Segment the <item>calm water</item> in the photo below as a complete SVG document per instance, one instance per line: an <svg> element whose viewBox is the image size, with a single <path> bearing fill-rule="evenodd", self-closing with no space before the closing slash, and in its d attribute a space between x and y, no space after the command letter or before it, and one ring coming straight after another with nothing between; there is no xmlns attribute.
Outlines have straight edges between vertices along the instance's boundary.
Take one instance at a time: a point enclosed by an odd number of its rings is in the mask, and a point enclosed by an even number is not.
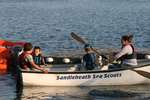
<svg viewBox="0 0 150 100"><path fill-rule="evenodd" d="M70 36L70 32L74 32L78 33L82 36L88 41L95 47L100 48L120 48L120 36L121 36L130 32L134 35L134 41L137 48L150 48L150 11L150 0L0 0L0 38L2 39L13 40L18 41L19 40L32 42L34 45L38 45L42 47L44 53L52 54L54 52L66 51L73 50L77 50L82 48L83 46L73 40ZM50 100L61 100L65 98L64 100L81 100L88 99L87 92L93 89L106 90L121 90L129 92L139 92L142 94L138 98L145 100L150 100L150 95L149 86L145 86L140 86L118 87L62 87L51 87L47 88L35 87L25 87L23 90L22 100L38 100L42 99L45 100L49 99ZM1 75L0 78L0 100L13 100L16 96L15 83L10 75ZM102 97L102 100L111 100L111 97ZM118 99L117 97L114 99ZM133 100L136 98L132 98Z"/></svg>

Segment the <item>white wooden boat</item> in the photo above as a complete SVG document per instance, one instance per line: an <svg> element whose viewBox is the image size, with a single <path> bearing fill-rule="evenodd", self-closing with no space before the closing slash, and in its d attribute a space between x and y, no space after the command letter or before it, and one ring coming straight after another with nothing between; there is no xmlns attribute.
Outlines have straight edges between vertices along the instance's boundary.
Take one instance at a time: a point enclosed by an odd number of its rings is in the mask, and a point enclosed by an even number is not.
<svg viewBox="0 0 150 100"><path fill-rule="evenodd" d="M72 72L63 70L51 70L49 73L45 74L43 72L35 71L22 71L21 73L22 75L23 85L28 86L90 86L109 85L125 85L144 84L149 84L150 82L150 60L144 60L136 67L132 68L120 69L104 70L100 71L101 70L85 71L76 71Z"/></svg>
<svg viewBox="0 0 150 100"><path fill-rule="evenodd" d="M144 84L149 84L150 82L150 59L149 54L138 54L139 65L133 68L126 68L114 69L108 70L104 68L103 70L98 69L90 71L81 71L71 70L77 67L74 66L77 64L78 64L78 59L73 60L75 59L61 58L51 59L50 57L49 61L48 66L44 66L51 70L46 74L42 72L38 71L23 71L22 69L21 74L22 82L24 86L90 86L109 85L125 85ZM65 63L59 64L57 63L61 63L62 61ZM104 67L108 67L107 65ZM79 64L81 63L80 61Z"/></svg>

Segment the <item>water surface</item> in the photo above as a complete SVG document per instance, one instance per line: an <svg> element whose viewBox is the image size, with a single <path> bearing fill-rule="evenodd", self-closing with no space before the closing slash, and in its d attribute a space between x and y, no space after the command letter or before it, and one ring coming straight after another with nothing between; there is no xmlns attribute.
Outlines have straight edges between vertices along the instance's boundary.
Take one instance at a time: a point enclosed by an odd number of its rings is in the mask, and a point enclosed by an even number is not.
<svg viewBox="0 0 150 100"><path fill-rule="evenodd" d="M76 32L86 40L90 42L94 47L99 48L120 48L120 38L121 36L130 32L134 35L134 41L136 48L145 49L150 48L150 12L150 0L88 0L0 0L0 38L9 40L20 41L20 40L25 41L31 42L35 45L40 45L44 53L52 54L54 52L66 52L70 50L80 50L84 46L75 41L70 37L70 32ZM97 89L105 92L105 90L119 90L124 91L130 93L130 92L141 93L142 95L130 99L137 100L149 100L150 96L149 85L139 85L137 86L123 86L101 87L103 86L95 87L24 87L23 92L21 99L26 100L48 100L84 100L89 98L88 93L90 90ZM16 86L14 81L12 77L8 74L9 75L0 75L0 100L13 100L16 96ZM112 100L112 98L108 96L109 97L101 97L101 100ZM120 99L118 97L114 97L114 100ZM122 99L130 100L124 97Z"/></svg>

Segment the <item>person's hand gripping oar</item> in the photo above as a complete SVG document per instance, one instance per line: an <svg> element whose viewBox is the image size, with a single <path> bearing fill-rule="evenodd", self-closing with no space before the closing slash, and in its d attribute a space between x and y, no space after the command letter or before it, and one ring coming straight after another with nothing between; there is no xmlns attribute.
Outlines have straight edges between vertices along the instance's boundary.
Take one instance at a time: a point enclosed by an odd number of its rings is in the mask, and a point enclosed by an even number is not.
<svg viewBox="0 0 150 100"><path fill-rule="evenodd" d="M88 44L85 40L73 32L71 32L71 34L72 38L79 42L80 43L86 45ZM100 57L105 58L103 59L107 60L109 59L105 56L99 53L95 48L91 47L92 50Z"/></svg>

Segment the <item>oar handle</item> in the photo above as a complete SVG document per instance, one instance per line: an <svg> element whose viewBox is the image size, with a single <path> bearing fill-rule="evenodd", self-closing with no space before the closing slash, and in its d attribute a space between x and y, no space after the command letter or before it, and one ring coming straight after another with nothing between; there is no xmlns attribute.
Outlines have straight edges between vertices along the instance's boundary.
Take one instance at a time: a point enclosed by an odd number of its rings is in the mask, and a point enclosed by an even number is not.
<svg viewBox="0 0 150 100"><path fill-rule="evenodd" d="M91 48L97 55L101 55L95 48L91 47Z"/></svg>
<svg viewBox="0 0 150 100"><path fill-rule="evenodd" d="M91 48L98 56L102 56L102 58L107 59L109 59L104 55L99 53L95 48Z"/></svg>

